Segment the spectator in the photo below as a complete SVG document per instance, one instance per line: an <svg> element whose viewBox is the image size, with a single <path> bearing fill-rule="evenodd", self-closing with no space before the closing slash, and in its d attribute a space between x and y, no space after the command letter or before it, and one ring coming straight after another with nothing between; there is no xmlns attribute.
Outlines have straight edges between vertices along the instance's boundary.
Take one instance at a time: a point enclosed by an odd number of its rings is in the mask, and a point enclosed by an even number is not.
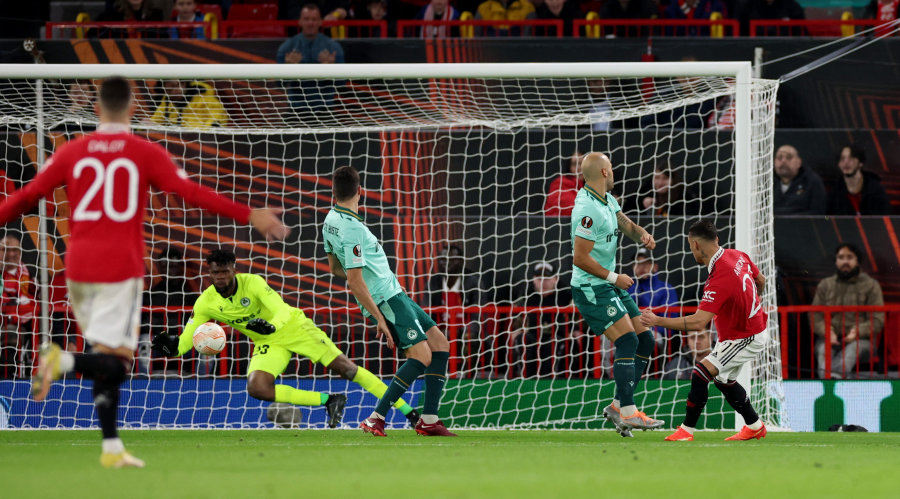
<svg viewBox="0 0 900 499"><path fill-rule="evenodd" d="M528 19L533 19L535 16L535 8L529 0L487 0L478 5L475 17L476 20L501 21L507 20L512 21L520 21ZM495 36L499 34L506 34L527 35L530 31L526 28L519 29L506 26L495 25L491 27L487 27L478 31L485 36Z"/></svg>
<svg viewBox="0 0 900 499"><path fill-rule="evenodd" d="M575 151L569 160L569 164L568 173L562 173L551 181L546 198L544 208L545 216L556 217L570 216L574 206L576 196L579 190L583 187L584 183L581 173L581 162L583 158L579 152Z"/></svg>
<svg viewBox="0 0 900 499"><path fill-rule="evenodd" d="M689 331L685 333L685 341L687 348L681 350L668 361L664 366L662 378L673 380L690 380L695 365L701 361L710 353L712 344L711 333L708 329L701 331Z"/></svg>
<svg viewBox="0 0 900 499"><path fill-rule="evenodd" d="M175 9L172 19L175 22L187 23L192 22L204 22L204 14L198 11L195 0L176 0L174 5ZM169 29L169 38L177 39L180 38L188 38L205 39L204 27L186 28L178 28L174 27Z"/></svg>
<svg viewBox="0 0 900 499"><path fill-rule="evenodd" d="M425 21L454 21L459 19L460 15L459 11L449 4L449 0L431 0L418 14L417 19ZM424 26L419 35L424 38L446 38L452 36L458 36L458 28L452 29L448 26Z"/></svg>
<svg viewBox="0 0 900 499"><path fill-rule="evenodd" d="M723 17L727 17L727 9L721 0L672 0L669 4L665 11L665 17L669 19L684 20L708 20L714 12L721 13ZM686 34L690 36L696 36L698 35L709 36L709 29L696 26L687 27L686 33L684 28L679 28L675 30L676 36L683 36Z"/></svg>
<svg viewBox="0 0 900 499"><path fill-rule="evenodd" d="M841 377L852 376L857 365L868 360L871 349L871 339L882 331L885 319L884 312L836 312L831 314L831 321L826 330L823 312L814 312L813 318L816 341L817 372L820 378L825 376L826 340L832 344L832 376ZM884 306L882 290L878 282L867 274L861 271L862 253L850 243L843 243L838 246L835 252L835 274L820 281L816 289L813 305L837 306Z"/></svg>
<svg viewBox="0 0 900 499"><path fill-rule="evenodd" d="M36 309L34 298L34 286L27 268L21 261L22 254L20 240L14 236L8 235L0 239L0 275L2 275L2 301L0 301L0 360L0 375L7 377L24 375L24 366L31 366L29 353L35 349L31 344L32 322Z"/></svg>
<svg viewBox="0 0 900 499"><path fill-rule="evenodd" d="M833 184L828 196L827 207L827 215L889 215L891 211L889 199L878 175L874 173L862 170L866 160L865 151L853 143L842 148L839 158L839 168L843 176Z"/></svg>
<svg viewBox="0 0 900 499"><path fill-rule="evenodd" d="M520 374L526 377L548 376L565 371L566 353L573 351L567 348L567 342L573 337L568 333L573 330L571 317L565 318L554 312L520 314L514 321L509 339L510 344L516 351L516 356L522 360L515 369L514 376ZM536 264L532 269L531 280L523 297L516 305L528 307L564 307L572 304L572 296L570 288L561 289L556 268L549 262L544 261Z"/></svg>
<svg viewBox="0 0 900 499"><path fill-rule="evenodd" d="M97 22L162 22L165 18L163 11L153 6L149 1L141 0L116 0L97 18ZM90 29L89 36L98 36L102 38L122 38L146 36L156 39L162 35L157 29L114 29L104 28L96 31Z"/></svg>
<svg viewBox="0 0 900 499"><path fill-rule="evenodd" d="M93 107L96 95L93 83L89 80L73 80L67 86L66 94L68 98L67 109L67 113L77 114L88 113L93 115Z"/></svg>
<svg viewBox="0 0 900 499"><path fill-rule="evenodd" d="M600 19L648 19L657 17L656 11L653 3L648 0L607 0L603 5L599 12Z"/></svg>
<svg viewBox="0 0 900 499"><path fill-rule="evenodd" d="M366 12L362 15L353 17L360 19L368 19L376 21L384 21L388 24L387 31L387 36L391 38L396 37L396 27L392 17L389 13L387 0L368 0L366 4ZM359 30L361 30L357 36L362 37L366 36L373 37L377 35L381 35L377 28L366 28L360 27Z"/></svg>
<svg viewBox="0 0 900 499"><path fill-rule="evenodd" d="M170 246L161 251L155 263L157 280L143 296L143 305L154 307L191 307L200 294L195 283L187 278L183 253L177 248ZM179 334L182 326L191 313L177 310L144 312L141 323L150 327L142 328L137 355L140 372L148 372L150 356L150 338L159 334Z"/></svg>
<svg viewBox="0 0 900 499"><path fill-rule="evenodd" d="M774 163L774 171L775 175L773 195L774 215L820 215L825 213L826 196L823 182L815 172L802 166L802 159L794 146L790 145L782 145L776 152Z"/></svg>
<svg viewBox="0 0 900 499"><path fill-rule="evenodd" d="M476 305L480 304L480 278L472 271L466 267L462 249L455 245L449 245L443 249L436 260L436 270L429 279L427 305L431 307L460 307ZM445 313L443 317L435 317L435 322L448 324L450 317ZM455 318L461 321L462 317Z"/></svg>
<svg viewBox="0 0 900 499"><path fill-rule="evenodd" d="M805 19L805 13L803 7L795 0L750 0L745 6L745 12L741 17L741 28L743 33L749 33L749 20L800 20ZM798 36L804 34L804 28L792 28L788 31L774 27L767 29L765 33L756 33L753 35L758 35L763 34L767 36L779 35L782 36L789 35Z"/></svg>
<svg viewBox="0 0 900 499"><path fill-rule="evenodd" d="M864 18L870 19L874 19L882 23L889 23L898 19L900 15L900 0L872 0L867 6L864 13ZM878 27L874 32L875 36L887 35L898 27L894 25L889 27Z"/></svg>
<svg viewBox="0 0 900 499"><path fill-rule="evenodd" d="M316 4L308 3L302 8L299 20L301 32L282 43L277 52L276 61L282 64L321 64L344 63L344 54L340 44L320 32L322 24L321 12ZM286 84L290 102L296 112L311 112L325 109L331 106L336 91L334 82L307 79L299 82L294 81Z"/></svg>
<svg viewBox="0 0 900 499"><path fill-rule="evenodd" d="M717 98L713 110L709 114L706 120L706 124L707 128L715 130L734 130L735 111L734 100L731 95L725 95Z"/></svg>
<svg viewBox="0 0 900 499"><path fill-rule="evenodd" d="M633 266L634 278L634 284L627 290L639 308L648 308L675 307L679 304L678 294L674 288L658 276L658 266L654 261L650 250L641 247L636 253ZM669 337L671 332L658 326L654 331L657 342Z"/></svg>
<svg viewBox="0 0 900 499"><path fill-rule="evenodd" d="M657 162L652 180L651 186L642 190L645 194L640 200L638 211L641 215L645 215L661 217L698 215L701 211L701 201L699 196L691 189L685 183L677 170L671 168L666 161L662 160Z"/></svg>
<svg viewBox="0 0 900 499"><path fill-rule="evenodd" d="M150 120L161 125L194 128L208 128L214 126L226 126L228 122L227 114L223 105L216 95L215 88L205 82L191 81L186 84L180 80L160 80L157 84L154 93L156 108Z"/></svg>
<svg viewBox="0 0 900 499"><path fill-rule="evenodd" d="M563 36L573 36L573 21L583 17L580 9L577 0L547 0L536 9L536 19L547 20L563 20ZM538 27L536 30L536 35L541 36L556 35L555 29Z"/></svg>

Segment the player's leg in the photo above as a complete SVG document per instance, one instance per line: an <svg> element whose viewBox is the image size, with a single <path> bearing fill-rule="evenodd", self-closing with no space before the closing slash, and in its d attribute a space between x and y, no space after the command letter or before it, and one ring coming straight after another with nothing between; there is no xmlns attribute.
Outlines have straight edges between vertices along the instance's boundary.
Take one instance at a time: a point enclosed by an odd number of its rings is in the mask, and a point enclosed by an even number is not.
<svg viewBox="0 0 900 499"><path fill-rule="evenodd" d="M432 361L425 371L424 381L425 385L424 401L421 419L416 426L416 432L421 435L430 436L457 436L448 430L439 419L438 412L445 384L449 357L449 343L446 337L436 325L432 325L426 332L428 346L431 350ZM427 321L429 325L434 324L420 308L421 313L419 323Z"/></svg>
<svg viewBox="0 0 900 499"><path fill-rule="evenodd" d="M365 432L378 436L385 436L384 429L384 417L389 409L409 388L418 377L423 374L428 366L432 361L432 352L428 345L425 331L415 323L415 316L409 308L405 293L400 293L380 305L380 309L388 324L388 328L396 346L405 353L407 359L396 372L384 395L378 402L371 416L362 422L361 427Z"/></svg>
<svg viewBox="0 0 900 499"><path fill-rule="evenodd" d="M624 306L632 323L638 342L635 352L635 372L633 389L636 394L640 382L643 376L652 354L655 342L652 330L640 324L637 319L641 314L635 302L627 292L621 289L617 289L620 301Z"/></svg>
<svg viewBox="0 0 900 499"><path fill-rule="evenodd" d="M666 441L691 441L699 419L708 400L708 385L718 373L717 365L711 361L715 353L711 353L705 359L694 366L691 377L691 385L686 404L685 417L682 423L673 434L666 437Z"/></svg>
<svg viewBox="0 0 900 499"><path fill-rule="evenodd" d="M128 454L118 434L117 417L120 385L131 368L137 343L143 281L137 278L117 283L105 284L68 282L69 294L76 320L81 328L86 341L91 347L91 353L74 353L63 351L54 343L45 344L41 349L41 358L37 375L32 388L35 400L44 400L49 390L51 382L66 373L74 371L94 381L93 392L95 407L103 438L100 462L105 467L144 467L144 462Z"/></svg>
<svg viewBox="0 0 900 499"><path fill-rule="evenodd" d="M382 398L387 390L387 386L377 377L365 368L354 363L342 353L329 363L323 365L332 372L358 385L373 395L377 398ZM392 406L401 411L407 418L413 428L418 421L420 416L418 412L410 406L407 402L400 398Z"/></svg>
<svg viewBox="0 0 900 499"><path fill-rule="evenodd" d="M753 361L764 348L768 333L763 332L752 337L733 341L734 345L726 353L715 358L719 372L714 381L728 403L744 419L745 424L738 433L725 440L740 440L759 439L765 437L767 430L753 407L745 390L736 380L742 368L749 368L749 364Z"/></svg>

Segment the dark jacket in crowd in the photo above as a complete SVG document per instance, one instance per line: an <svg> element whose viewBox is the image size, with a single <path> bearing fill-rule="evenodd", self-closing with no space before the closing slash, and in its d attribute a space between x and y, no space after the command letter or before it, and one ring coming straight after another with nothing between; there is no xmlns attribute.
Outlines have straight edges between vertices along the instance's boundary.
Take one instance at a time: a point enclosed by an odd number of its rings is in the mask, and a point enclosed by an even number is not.
<svg viewBox="0 0 900 499"><path fill-rule="evenodd" d="M891 215L890 201L878 175L867 171L861 171L864 177L859 212L855 210L849 197L846 185L843 178L839 178L834 184L828 196L827 209L826 213L830 215Z"/></svg>
<svg viewBox="0 0 900 499"><path fill-rule="evenodd" d="M566 0L559 14L560 15L553 14L547 6L543 4L536 9L535 18L542 20L562 20L564 24L563 31L564 36L573 36L573 20L578 19L583 17L581 10L576 0ZM555 32L551 28L535 27L535 34L538 36L551 34Z"/></svg>
<svg viewBox="0 0 900 499"><path fill-rule="evenodd" d="M826 207L826 194L823 181L815 172L805 167L801 167L786 191L782 194L781 181L775 174L773 195L774 215L820 215L825 213Z"/></svg>

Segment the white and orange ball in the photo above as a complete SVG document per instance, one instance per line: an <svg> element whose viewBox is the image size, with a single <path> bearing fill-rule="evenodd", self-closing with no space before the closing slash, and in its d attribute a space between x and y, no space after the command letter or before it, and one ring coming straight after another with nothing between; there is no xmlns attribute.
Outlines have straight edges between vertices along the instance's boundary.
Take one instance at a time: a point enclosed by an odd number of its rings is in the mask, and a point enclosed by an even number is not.
<svg viewBox="0 0 900 499"><path fill-rule="evenodd" d="M225 330L217 324L213 322L207 322L197 327L193 334L193 346L201 355L216 355L224 349L226 340Z"/></svg>

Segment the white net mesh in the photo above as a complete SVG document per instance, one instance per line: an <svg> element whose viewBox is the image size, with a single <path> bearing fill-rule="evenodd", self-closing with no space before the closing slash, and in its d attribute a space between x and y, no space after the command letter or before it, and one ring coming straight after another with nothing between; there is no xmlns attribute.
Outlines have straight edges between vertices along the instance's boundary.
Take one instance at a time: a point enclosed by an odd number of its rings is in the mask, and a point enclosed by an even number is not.
<svg viewBox="0 0 900 499"><path fill-rule="evenodd" d="M687 312L696 302L706 272L694 263L683 239L688 225L700 215L714 217L726 247L735 245L735 189L750 188L754 202L750 216L754 246L747 249L766 275L774 276L770 173L776 81L752 82L751 187L735 183L735 78L697 76L653 79L650 64L646 78L562 78L273 80L151 80L134 73L138 106L132 131L164 145L194 179L251 206L282 206L294 233L286 244L255 241L249 230L195 209L164 193L153 194L146 224L148 288L137 367L122 396L121 422L126 426L269 427L265 404L247 397L245 379L251 348L248 339L230 331L227 349L216 358L151 359L149 339L162 331L179 332L197 292L208 286L204 257L220 245L236 251L239 271L263 274L288 304L301 307L352 360L387 380L397 368L398 357L374 340L341 280L330 276L321 241L321 225L331 203L330 173L338 166L352 164L363 174L362 214L387 251L402 285L433 317L451 340L450 372L440 416L453 425L602 428L600 411L612 396L611 347L588 330L570 304L571 249L567 208L579 184L569 171L572 157L589 151L605 151L614 162L617 194L626 213L653 233L659 245L651 256L656 279L669 283L675 296L666 299L655 281L640 281L639 305L673 306L672 313ZM33 78L0 81L0 142L5 154L7 192L34 176L38 155L37 126L44 130L46 152L95 128L92 80L44 80L40 111ZM5 325L0 385L13 401L13 426L86 427L93 424L90 391L76 378L64 380L43 405L27 401L27 383L41 327L36 321ZM85 349L66 306L62 260L68 236L66 195L61 189L47 205L49 256L45 265L38 254L38 216L33 214L7 227L7 233L21 237L25 266L34 277L46 267L53 305L50 338L73 350ZM644 411L678 425L686 386L668 379L688 376L704 339L660 330L647 377L635 394ZM350 397L344 422L355 424L374 406L376 398L296 356L277 382L327 392L346 392ZM765 420L779 424L780 351L773 317L773 344L754 371L752 396ZM712 397L705 427L728 427L734 418L719 396ZM617 271L635 275L636 244L621 241ZM324 409L304 408L304 425L324 425ZM421 387L417 382L405 399L420 404ZM767 288L765 302L774 307L774 287Z"/></svg>

